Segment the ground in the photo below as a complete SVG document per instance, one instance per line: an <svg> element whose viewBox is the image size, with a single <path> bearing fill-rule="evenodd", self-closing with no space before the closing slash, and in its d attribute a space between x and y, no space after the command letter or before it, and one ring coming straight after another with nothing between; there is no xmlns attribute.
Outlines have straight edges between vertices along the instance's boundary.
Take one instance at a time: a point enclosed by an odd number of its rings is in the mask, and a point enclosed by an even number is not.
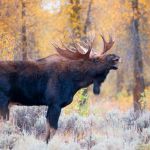
<svg viewBox="0 0 150 150"><path fill-rule="evenodd" d="M56 135L54 137L47 145L43 140L45 129L45 124L46 122L45 117L46 107L28 107L16 106L11 108L11 112L10 121L5 123L1 122L0 135L0 150L7 150L9 149L18 150L64 150L101 150L150 150L150 111L145 110L139 114L141 115L137 118L132 109L124 111L114 107L112 103L105 102L104 104L99 105L99 111L103 109L102 113L98 113L92 112L86 116L82 116L75 112L67 114L63 111L60 118L59 123L59 128ZM110 109L110 106L112 104L113 108L108 110L108 105ZM103 112L106 106L107 111ZM98 109L96 103L95 109Z"/></svg>

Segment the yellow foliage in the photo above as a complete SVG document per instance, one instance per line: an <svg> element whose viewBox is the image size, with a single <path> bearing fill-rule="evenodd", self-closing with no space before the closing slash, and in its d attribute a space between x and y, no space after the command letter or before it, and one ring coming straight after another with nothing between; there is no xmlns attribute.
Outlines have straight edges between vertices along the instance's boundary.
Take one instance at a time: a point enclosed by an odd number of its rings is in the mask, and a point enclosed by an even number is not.
<svg viewBox="0 0 150 150"><path fill-rule="evenodd" d="M27 40L29 52L32 50L38 51L40 57L44 57L52 53L55 53L53 47L51 43L56 42L60 39L67 43L70 40L68 35L69 35L73 29L76 35L82 36L88 9L89 0L84 0L79 3L75 0L71 4L69 0L60 0L59 4L57 0L44 0L44 2L40 0L24 0L26 4L26 12L25 22L27 30ZM93 0L91 17L92 23L92 30L96 33L97 39L95 42L95 47L102 50L102 42L99 42L101 37L98 37L99 33L103 33L107 38L110 33L115 39L115 44L113 48L122 57L126 59L120 67L124 68L123 69L123 75L125 75L125 82L132 81L132 74L131 70L132 68L131 63L127 70L125 70L128 61L132 62L132 58L126 58L125 57L129 51L129 49L132 54L131 40L130 33L130 26L132 15L131 1L125 0L126 1L114 0ZM22 10L21 4L21 0L2 0L1 2L0 19L0 59L9 60L13 59L16 48L17 49L22 50L21 35L22 18L21 14ZM141 15L140 22L140 26L141 40L150 38L150 32L149 28L150 24L150 5L149 0L139 0L139 6ZM117 73L113 72L108 78L106 83L103 87L102 95L109 95L114 96L116 92L113 90L117 88L116 87ZM117 95L117 102L122 110L129 108L132 104L132 96L126 95L128 94L124 91ZM142 46L142 50L145 56L148 56L150 53L150 46L149 42L143 42L141 46ZM145 72L144 73L145 77L148 81L150 69L148 63L144 61ZM75 106L80 98L80 93L76 95L75 99L78 99L65 111L67 112ZM149 88L145 90L146 96L147 106L150 110L150 105L148 99L150 98L149 93ZM49 7L52 3L57 7ZM127 84L123 86L130 86L130 83L125 83ZM30 47L31 44L34 44L34 47ZM74 108L76 112L79 108ZM32 33L33 37L29 38ZM92 96L88 98L91 99Z"/></svg>
<svg viewBox="0 0 150 150"><path fill-rule="evenodd" d="M11 34L8 29L8 27L4 22L0 22L0 47L1 59L8 60L13 59L13 53L12 53L14 46L14 38Z"/></svg>

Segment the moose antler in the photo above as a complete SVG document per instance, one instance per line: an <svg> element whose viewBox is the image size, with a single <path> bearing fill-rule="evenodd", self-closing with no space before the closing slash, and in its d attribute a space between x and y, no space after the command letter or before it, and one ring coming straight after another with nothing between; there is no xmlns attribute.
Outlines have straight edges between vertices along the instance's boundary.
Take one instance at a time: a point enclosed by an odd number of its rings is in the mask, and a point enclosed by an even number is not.
<svg viewBox="0 0 150 150"><path fill-rule="evenodd" d="M85 42L82 42L84 41L76 43L71 36L72 42L72 43L71 47L66 46L61 40L62 47L58 46L57 44L53 44L53 45L59 54L63 56L64 57L75 60L80 59L89 59L90 57L91 52L93 48L93 44L94 42L95 36L91 36L90 38L89 36ZM100 35L102 38L104 45L103 51L102 51L100 55L106 54L105 53L109 50L110 50L114 43L114 41L113 41L111 36L109 36L109 42L106 42L106 41L103 35Z"/></svg>
<svg viewBox="0 0 150 150"><path fill-rule="evenodd" d="M73 37L72 39L72 47L70 48L67 46L62 42L61 41L62 47L62 48L56 44L53 44L53 45L59 54L67 58L76 60L79 59L89 59L91 51L92 51L93 41L94 43L94 38L90 39L89 38L86 42L82 42L78 43L74 42Z"/></svg>
<svg viewBox="0 0 150 150"><path fill-rule="evenodd" d="M106 41L103 35L100 34L100 35L102 38L104 45L103 51L102 51L101 55L105 54L108 50L110 50L114 43L114 41L113 41L111 36L109 34L109 42L106 42Z"/></svg>

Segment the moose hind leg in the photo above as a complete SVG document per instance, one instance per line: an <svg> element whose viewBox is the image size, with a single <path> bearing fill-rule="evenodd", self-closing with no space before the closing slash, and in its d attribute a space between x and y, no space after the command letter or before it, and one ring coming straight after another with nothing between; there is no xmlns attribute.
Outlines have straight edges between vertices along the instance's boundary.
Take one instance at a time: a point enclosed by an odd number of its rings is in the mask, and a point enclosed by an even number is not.
<svg viewBox="0 0 150 150"><path fill-rule="evenodd" d="M2 106L4 107L0 108L1 115L4 121L8 121L9 119L9 110L8 106Z"/></svg>
<svg viewBox="0 0 150 150"><path fill-rule="evenodd" d="M46 117L47 121L46 136L46 140L47 144L49 140L50 139L54 136L56 131L58 127L58 120L61 112L61 108L59 106L55 105L52 105L48 107L47 115Z"/></svg>
<svg viewBox="0 0 150 150"><path fill-rule="evenodd" d="M0 112L1 116L5 122L6 121L9 120L9 112L8 103L9 103L7 95L6 97L5 94L1 93L0 94Z"/></svg>

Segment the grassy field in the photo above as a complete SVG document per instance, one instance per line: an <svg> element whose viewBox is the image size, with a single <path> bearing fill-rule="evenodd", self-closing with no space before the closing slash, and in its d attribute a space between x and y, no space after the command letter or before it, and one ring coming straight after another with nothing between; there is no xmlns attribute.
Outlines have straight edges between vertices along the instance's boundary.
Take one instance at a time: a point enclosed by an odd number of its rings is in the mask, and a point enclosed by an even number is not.
<svg viewBox="0 0 150 150"><path fill-rule="evenodd" d="M59 127L55 136L50 141L47 145L44 140L46 120L45 118L47 107L35 107L15 106L11 107L10 112L10 120L7 122L0 122L0 150L41 150L107 150L150 150L150 114L149 107L150 91L148 88L145 92L145 95L142 99L143 107L145 107L144 111L138 115L133 112L132 107L132 97L125 92L119 94L115 97L102 98L99 100L95 100L99 97L94 98L91 94L92 102L89 94L88 103L82 109L81 111L78 107L78 100L75 100L74 102L63 110L59 120ZM74 97L76 99L79 97Z"/></svg>
<svg viewBox="0 0 150 150"><path fill-rule="evenodd" d="M82 116L77 113L71 113L66 115L63 111L59 121L59 128L56 135L54 137L49 143L48 146L43 140L45 129L45 112L47 108L43 107L16 107L11 108L11 117L10 121L5 123L1 122L0 133L0 149L3 150L13 149L14 150L71 150L90 150L88 149L97 150L150 150L150 111L143 111L138 118L131 109L125 112L118 109L111 110L104 113L92 113L85 117ZM100 109L105 107L99 105Z"/></svg>

